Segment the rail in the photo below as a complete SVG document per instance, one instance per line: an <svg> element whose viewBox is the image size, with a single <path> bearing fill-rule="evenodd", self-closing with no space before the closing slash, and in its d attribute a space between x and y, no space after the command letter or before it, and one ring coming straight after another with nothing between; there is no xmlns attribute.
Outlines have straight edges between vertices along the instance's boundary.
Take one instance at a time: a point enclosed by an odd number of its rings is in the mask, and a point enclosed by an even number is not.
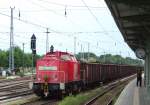
<svg viewBox="0 0 150 105"><path fill-rule="evenodd" d="M113 105L113 98L111 98L107 104L108 105Z"/></svg>
<svg viewBox="0 0 150 105"><path fill-rule="evenodd" d="M91 105L95 102L96 102L97 99L103 96L113 89L117 87L118 86L118 82L123 82L121 84L125 83L124 82L129 80L135 77L135 75L131 75L133 76L127 77L122 79L109 84L105 86L102 87L104 87L104 91L93 98L83 105ZM113 105L113 101L114 99L117 95L118 94L123 90L119 90L121 91L117 92L117 94L109 99L106 104L107 105Z"/></svg>
<svg viewBox="0 0 150 105"><path fill-rule="evenodd" d="M86 103L83 105L90 105L95 102L98 98L104 95L111 90L117 86L116 84L114 85L113 83L111 87L107 87L105 91L104 91L100 94L96 96ZM111 105L111 104L110 103L110 105Z"/></svg>
<svg viewBox="0 0 150 105"><path fill-rule="evenodd" d="M5 95L1 96L0 97L0 101L6 100L18 97L22 96L29 95L33 94L33 91L31 90L26 90L24 91L18 92Z"/></svg>

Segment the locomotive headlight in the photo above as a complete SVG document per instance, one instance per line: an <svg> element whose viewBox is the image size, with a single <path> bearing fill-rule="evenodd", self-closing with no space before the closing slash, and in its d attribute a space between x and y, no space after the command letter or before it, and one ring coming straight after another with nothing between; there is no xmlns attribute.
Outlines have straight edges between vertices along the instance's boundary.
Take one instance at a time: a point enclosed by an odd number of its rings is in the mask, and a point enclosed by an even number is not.
<svg viewBox="0 0 150 105"><path fill-rule="evenodd" d="M38 74L37 76L37 80L40 81L41 81L41 75Z"/></svg>
<svg viewBox="0 0 150 105"><path fill-rule="evenodd" d="M38 77L38 81L41 81L41 78Z"/></svg>

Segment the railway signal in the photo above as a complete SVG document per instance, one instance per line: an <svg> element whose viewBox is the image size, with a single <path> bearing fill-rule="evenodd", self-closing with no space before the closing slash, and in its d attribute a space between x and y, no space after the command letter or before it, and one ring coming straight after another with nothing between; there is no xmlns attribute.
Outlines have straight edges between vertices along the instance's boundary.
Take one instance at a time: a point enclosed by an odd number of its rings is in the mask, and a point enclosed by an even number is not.
<svg viewBox="0 0 150 105"><path fill-rule="evenodd" d="M34 34L33 34L31 38L31 44L32 54L36 54L36 38Z"/></svg>
<svg viewBox="0 0 150 105"><path fill-rule="evenodd" d="M34 61L36 53L36 38L34 34L33 34L31 38L31 44L32 56L32 76L33 74Z"/></svg>

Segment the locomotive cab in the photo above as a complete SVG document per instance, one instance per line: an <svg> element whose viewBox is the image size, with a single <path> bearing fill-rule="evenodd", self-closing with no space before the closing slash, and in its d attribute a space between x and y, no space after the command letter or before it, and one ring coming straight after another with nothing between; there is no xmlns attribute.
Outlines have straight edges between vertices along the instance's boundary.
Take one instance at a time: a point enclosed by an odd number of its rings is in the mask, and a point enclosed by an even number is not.
<svg viewBox="0 0 150 105"><path fill-rule="evenodd" d="M61 52L57 51L55 52L50 52L45 55L42 59L37 60L36 67L36 79L33 85L33 89L34 93L35 93L39 96L45 96L54 94L58 93L59 94L72 92L74 90L78 87L81 87L79 86L80 84L80 66L76 59L73 55L66 52Z"/></svg>

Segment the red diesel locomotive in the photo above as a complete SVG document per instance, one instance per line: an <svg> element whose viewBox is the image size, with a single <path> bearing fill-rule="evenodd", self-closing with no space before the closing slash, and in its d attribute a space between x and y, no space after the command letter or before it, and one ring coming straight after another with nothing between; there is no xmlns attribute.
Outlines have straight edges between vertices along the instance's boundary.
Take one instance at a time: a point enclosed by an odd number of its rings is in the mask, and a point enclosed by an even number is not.
<svg viewBox="0 0 150 105"><path fill-rule="evenodd" d="M91 86L96 84L103 83L107 83L115 80L121 78L134 74L139 67L135 66L121 65L110 64L86 63L80 63L76 60L75 56L66 52L61 52L57 51L55 52L51 51L53 52L48 52L44 57L38 60L37 59L36 68L36 79L34 83L33 84L33 92L39 96L44 97L49 95L53 95L57 93L57 95L61 97L64 93L66 94L79 92L83 87Z"/></svg>
<svg viewBox="0 0 150 105"><path fill-rule="evenodd" d="M50 52L45 55L42 59L37 60L36 67L36 79L33 85L33 89L35 93L39 96L46 96L50 94L54 94L58 93L60 95L67 92L68 93L72 92L73 90L76 91L81 88L80 70L80 67L79 63L73 55L66 52L61 52L55 51L57 52Z"/></svg>

